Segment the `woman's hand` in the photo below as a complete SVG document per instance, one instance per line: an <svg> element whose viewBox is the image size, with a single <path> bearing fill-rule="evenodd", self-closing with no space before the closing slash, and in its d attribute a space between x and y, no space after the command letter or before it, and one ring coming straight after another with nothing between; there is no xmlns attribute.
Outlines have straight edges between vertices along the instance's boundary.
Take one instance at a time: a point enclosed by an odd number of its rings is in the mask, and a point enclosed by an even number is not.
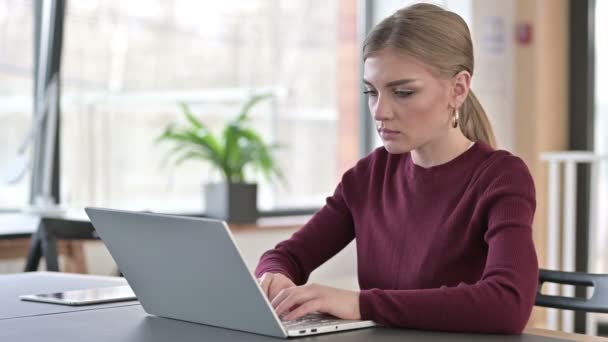
<svg viewBox="0 0 608 342"><path fill-rule="evenodd" d="M282 274L278 273L264 273L258 280L263 291L266 295L271 302L282 290L297 286L289 278Z"/></svg>
<svg viewBox="0 0 608 342"><path fill-rule="evenodd" d="M285 320L292 320L313 312L320 312L329 314L342 319L356 320L361 319L359 304L359 292L339 289L317 284L308 284L306 285L286 288L279 292L277 296L271 302L271 303L277 314Z"/></svg>

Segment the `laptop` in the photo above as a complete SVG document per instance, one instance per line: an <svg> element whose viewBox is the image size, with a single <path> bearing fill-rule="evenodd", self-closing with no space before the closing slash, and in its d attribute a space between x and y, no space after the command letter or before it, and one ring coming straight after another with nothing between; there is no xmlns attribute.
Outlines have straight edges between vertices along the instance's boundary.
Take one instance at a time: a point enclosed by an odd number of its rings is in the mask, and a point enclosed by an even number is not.
<svg viewBox="0 0 608 342"><path fill-rule="evenodd" d="M98 234L103 241L146 312L157 316L283 338L318 334L370 327L377 325L372 321L341 320L320 313L308 315L301 319L292 321L283 321L279 319L256 279L247 267L225 222L218 220L124 211L96 208L86 208L85 210Z"/></svg>

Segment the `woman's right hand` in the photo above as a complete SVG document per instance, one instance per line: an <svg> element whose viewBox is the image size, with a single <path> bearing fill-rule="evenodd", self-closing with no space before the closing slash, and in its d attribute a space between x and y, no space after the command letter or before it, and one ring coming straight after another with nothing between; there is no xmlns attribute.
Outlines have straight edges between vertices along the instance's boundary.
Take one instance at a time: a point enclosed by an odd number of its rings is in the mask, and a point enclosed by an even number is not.
<svg viewBox="0 0 608 342"><path fill-rule="evenodd" d="M284 275L279 273L264 273L258 280L259 283L262 289L270 301L271 301L284 289L296 286L294 282Z"/></svg>

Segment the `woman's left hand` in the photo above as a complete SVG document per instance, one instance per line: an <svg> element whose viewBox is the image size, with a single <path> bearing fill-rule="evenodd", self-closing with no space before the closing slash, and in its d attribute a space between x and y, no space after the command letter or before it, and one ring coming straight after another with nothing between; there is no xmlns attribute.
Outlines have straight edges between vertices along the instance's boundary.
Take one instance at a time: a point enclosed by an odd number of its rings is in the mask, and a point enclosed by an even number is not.
<svg viewBox="0 0 608 342"><path fill-rule="evenodd" d="M285 320L292 320L313 312L320 312L329 314L342 319L356 320L361 319L359 307L359 292L339 289L312 283L301 286L292 287L282 290L274 299L271 303L277 314Z"/></svg>

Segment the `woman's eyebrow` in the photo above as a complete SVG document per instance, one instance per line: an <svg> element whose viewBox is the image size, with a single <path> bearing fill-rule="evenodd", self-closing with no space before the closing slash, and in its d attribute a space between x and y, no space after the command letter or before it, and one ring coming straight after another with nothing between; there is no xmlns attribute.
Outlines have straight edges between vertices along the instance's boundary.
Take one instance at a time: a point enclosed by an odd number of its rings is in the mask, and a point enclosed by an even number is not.
<svg viewBox="0 0 608 342"><path fill-rule="evenodd" d="M392 81L386 83L385 87L388 88L405 84L411 83L416 81L416 79L400 79ZM373 86L372 83L367 80L363 79L363 83L367 84L365 85Z"/></svg>

